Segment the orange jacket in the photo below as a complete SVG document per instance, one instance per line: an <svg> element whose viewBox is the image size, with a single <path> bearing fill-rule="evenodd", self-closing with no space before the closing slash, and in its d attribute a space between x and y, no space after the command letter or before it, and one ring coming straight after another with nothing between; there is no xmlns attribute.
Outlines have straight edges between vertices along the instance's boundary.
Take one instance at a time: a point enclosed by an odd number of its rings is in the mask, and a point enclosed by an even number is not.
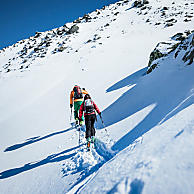
<svg viewBox="0 0 194 194"><path fill-rule="evenodd" d="M78 101L83 101L83 98L79 99L73 99L74 97L74 91L72 89L70 96L70 104L74 104L72 103ZM82 90L83 95L84 94L88 94L89 93L85 90Z"/></svg>

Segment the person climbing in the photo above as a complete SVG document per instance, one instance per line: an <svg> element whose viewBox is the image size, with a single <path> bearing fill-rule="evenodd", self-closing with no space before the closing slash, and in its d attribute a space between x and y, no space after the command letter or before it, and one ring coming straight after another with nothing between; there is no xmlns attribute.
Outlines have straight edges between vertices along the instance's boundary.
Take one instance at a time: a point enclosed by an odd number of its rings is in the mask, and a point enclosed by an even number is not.
<svg viewBox="0 0 194 194"><path fill-rule="evenodd" d="M85 135L87 142L87 147L89 151L90 149L90 143L95 143L95 130L94 125L96 118L96 111L101 117L101 113L99 109L92 99L91 98L89 94L86 94L84 98L84 100L80 107L79 114L79 120L82 121L83 121L83 111L84 113L86 129L86 137Z"/></svg>
<svg viewBox="0 0 194 194"><path fill-rule="evenodd" d="M84 94L88 94L88 92L84 89L86 88L81 89L80 86L77 85L76 84L71 92L70 97L70 106L71 110L74 105L74 118L76 122L77 125L79 121L79 110L81 105L83 101L83 98ZM84 118L82 115L82 122L81 120L80 124L83 125Z"/></svg>

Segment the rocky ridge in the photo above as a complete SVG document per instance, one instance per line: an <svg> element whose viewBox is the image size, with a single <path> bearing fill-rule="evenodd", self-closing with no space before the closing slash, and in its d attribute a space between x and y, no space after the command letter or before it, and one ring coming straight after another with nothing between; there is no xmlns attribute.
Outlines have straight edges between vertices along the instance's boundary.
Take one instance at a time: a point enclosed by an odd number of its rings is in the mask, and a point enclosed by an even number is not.
<svg viewBox="0 0 194 194"><path fill-rule="evenodd" d="M191 0L187 0L184 5L180 5L180 3L172 2L172 4L165 6L165 3L161 8L161 1L159 0L153 2L146 0L136 0L134 1L124 0L108 6L105 6L101 9L85 15L77 19L71 23L68 23L63 26L49 31L43 32L36 32L35 35L27 39L18 42L12 46L0 50L0 57L4 58L3 62L0 67L0 76L2 77L4 73L19 71L23 72L28 70L35 60L40 59L61 52L69 53L74 52L79 52L79 49L86 44L95 43L101 45L103 44L102 40L102 35L98 33L93 34L89 39L82 40L82 45L74 47L72 45L72 41L75 37L79 36L79 33L83 33L85 32L80 32L80 28L82 28L82 24L87 23L93 24L98 21L104 18L108 21L96 30L98 32L104 31L112 25L119 18L121 14L125 12L132 11L136 14L139 19L142 20L149 25L153 25L157 27L164 28L171 27L177 24L178 20L184 23L192 21L193 17L193 10L192 5L194 4ZM6 55L7 51L8 51L14 54L10 56ZM153 3L159 5L153 8ZM110 39L110 36L105 37Z"/></svg>
<svg viewBox="0 0 194 194"><path fill-rule="evenodd" d="M149 59L147 74L151 73L155 68L157 68L161 60L164 60L164 58L169 56L172 52L173 54L174 59L175 59L180 57L181 59L185 64L186 65L190 65L193 63L194 55L194 30L192 31L186 31L183 33L178 33L171 37L169 41L163 42L158 43L158 44L155 49L151 52Z"/></svg>

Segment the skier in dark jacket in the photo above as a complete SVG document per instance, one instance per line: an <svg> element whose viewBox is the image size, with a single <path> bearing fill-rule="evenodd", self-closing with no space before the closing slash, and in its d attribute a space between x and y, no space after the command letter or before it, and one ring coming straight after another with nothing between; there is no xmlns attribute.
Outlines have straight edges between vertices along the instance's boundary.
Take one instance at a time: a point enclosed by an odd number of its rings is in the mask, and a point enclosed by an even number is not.
<svg viewBox="0 0 194 194"><path fill-rule="evenodd" d="M84 111L85 123L86 127L86 131L87 147L90 147L90 142L94 143L95 139L95 130L94 125L96 118L96 111L100 116L101 114L101 113L99 109L95 103L94 103L89 94L86 94L84 98L84 100L80 107L79 114L79 120L82 121L82 116Z"/></svg>

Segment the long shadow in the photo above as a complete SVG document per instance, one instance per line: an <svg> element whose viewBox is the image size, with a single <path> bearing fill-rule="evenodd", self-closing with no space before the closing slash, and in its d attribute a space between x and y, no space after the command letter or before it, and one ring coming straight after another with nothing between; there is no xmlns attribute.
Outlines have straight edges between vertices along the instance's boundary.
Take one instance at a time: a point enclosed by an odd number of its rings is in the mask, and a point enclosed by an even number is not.
<svg viewBox="0 0 194 194"><path fill-rule="evenodd" d="M137 83L142 76L146 75L147 68L148 67L144 68L138 71L131 75L130 75L116 83L112 86L107 89L106 92L110 92L124 87L126 86L130 86Z"/></svg>
<svg viewBox="0 0 194 194"><path fill-rule="evenodd" d="M42 137L39 136L27 139L27 141L25 141L25 142L13 145L5 149L4 152L6 152L16 150L23 147L34 143L40 141L51 137L57 135L68 132L69 131L75 128L73 127L70 128L65 130L64 130L52 133Z"/></svg>
<svg viewBox="0 0 194 194"><path fill-rule="evenodd" d="M102 112L102 116L104 120L105 126L109 126L129 117L138 112L151 105L155 106L148 115L129 132L114 144L111 148L115 151L121 151L132 143L138 138L147 132L156 125L161 124L165 122L173 116L194 103L193 80L193 74L194 68L190 66L190 70L178 71L174 72L170 71L157 71L153 73L143 77L139 82L137 82L136 86L126 92L120 97L112 104ZM100 119L98 119L97 128L102 129L103 125L100 123ZM130 76L133 77L133 75Z"/></svg>
<svg viewBox="0 0 194 194"><path fill-rule="evenodd" d="M65 160L75 155L76 153L77 152L67 155L63 155L66 153L74 150L84 145L85 144L81 144L81 145L68 149L57 154L55 154L51 155L44 159L40 161L26 164L24 166L7 170L0 173L0 179L3 179L11 177L24 172L41 166L49 163L58 162Z"/></svg>

